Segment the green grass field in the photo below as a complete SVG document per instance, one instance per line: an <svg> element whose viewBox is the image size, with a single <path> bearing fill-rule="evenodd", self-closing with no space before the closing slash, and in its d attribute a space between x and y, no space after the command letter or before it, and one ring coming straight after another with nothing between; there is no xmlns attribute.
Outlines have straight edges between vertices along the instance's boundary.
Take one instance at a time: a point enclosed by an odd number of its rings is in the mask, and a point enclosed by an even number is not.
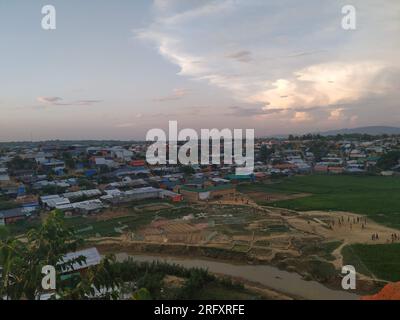
<svg viewBox="0 0 400 320"><path fill-rule="evenodd" d="M319 210L330 211L328 210L346 211L363 214L368 216L377 222L400 229L400 179L395 177L365 176L335 175L311 175L307 176L298 176L282 179L270 184L264 184L260 183L251 185L240 185L238 190L245 193L248 192L285 193L285 194L306 193L312 194L311 196L290 200L286 200L274 202L268 202L264 201L259 204L281 207L300 211Z"/></svg>
<svg viewBox="0 0 400 320"><path fill-rule="evenodd" d="M400 281L400 244L397 243L393 244L366 245L360 244L350 245L343 248L342 252L344 259L344 264L349 264L354 266L358 272L369 276L374 275L378 278L389 281Z"/></svg>
<svg viewBox="0 0 400 320"><path fill-rule="evenodd" d="M179 218L189 213L187 207L176 207L169 209L164 209L156 211L148 211L138 212L131 209L131 213L126 216L100 221L96 221L90 218L80 217L75 217L67 219L66 220L67 225L73 228L82 236L94 236L98 234L103 237L111 237L121 235L114 229L126 226L128 227L124 230L134 231L150 223L155 217L161 217L170 219ZM193 213L193 210L189 211ZM81 232L77 231L81 229Z"/></svg>

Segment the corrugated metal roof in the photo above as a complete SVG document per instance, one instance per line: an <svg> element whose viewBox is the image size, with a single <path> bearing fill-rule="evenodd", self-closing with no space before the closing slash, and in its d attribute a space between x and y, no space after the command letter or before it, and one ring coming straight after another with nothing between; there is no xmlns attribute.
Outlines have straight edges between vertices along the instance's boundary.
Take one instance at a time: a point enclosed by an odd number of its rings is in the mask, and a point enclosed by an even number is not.
<svg viewBox="0 0 400 320"><path fill-rule="evenodd" d="M29 211L24 208L16 208L12 209L4 210L0 211L0 218L10 218L22 216L27 214Z"/></svg>
<svg viewBox="0 0 400 320"><path fill-rule="evenodd" d="M70 261L77 259L80 257L85 257L86 261L81 263L81 264L77 262L73 264L71 268L65 268L64 273L74 271L80 270L88 267L98 265L101 261L101 257L97 249L98 248L92 247L94 248L90 248L71 253L66 254L62 259L64 263ZM62 263L61 261L60 264Z"/></svg>
<svg viewBox="0 0 400 320"><path fill-rule="evenodd" d="M125 191L126 196L127 195L140 194L147 193L160 192L161 190L162 189L158 189L151 187L145 187L143 188L139 188L131 190Z"/></svg>
<svg viewBox="0 0 400 320"><path fill-rule="evenodd" d="M0 177L0 181L10 181L10 178L8 174L1 174Z"/></svg>
<svg viewBox="0 0 400 320"><path fill-rule="evenodd" d="M102 195L102 193L100 190L96 189L93 189L89 190L83 190L75 192L64 193L63 196L63 197L68 198L77 198L85 196L88 197L92 197L100 195Z"/></svg>
<svg viewBox="0 0 400 320"><path fill-rule="evenodd" d="M204 188L195 188L187 186L181 186L180 189L183 190L193 192L199 192L197 193L206 192L215 191L219 190L223 190L234 189L235 187L231 184L223 184L225 185L212 186Z"/></svg>

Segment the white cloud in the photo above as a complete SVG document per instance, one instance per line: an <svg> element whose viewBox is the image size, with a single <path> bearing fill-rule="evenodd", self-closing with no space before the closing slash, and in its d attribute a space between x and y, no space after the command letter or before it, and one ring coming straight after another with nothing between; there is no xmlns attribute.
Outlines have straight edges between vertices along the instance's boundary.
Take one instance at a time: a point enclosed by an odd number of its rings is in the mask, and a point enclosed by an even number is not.
<svg viewBox="0 0 400 320"><path fill-rule="evenodd" d="M280 79L272 83L272 88L257 94L250 99L257 103L265 103L274 107L289 108L295 108L299 106L309 107L325 105L327 106L340 103L347 103L355 101L372 94L381 94L385 93L385 88L378 86L374 80L385 68L384 64L380 62L368 61L363 62L345 63L332 63L313 65L301 70L294 72L294 78L289 79Z"/></svg>
<svg viewBox="0 0 400 320"><path fill-rule="evenodd" d="M332 110L328 119L334 121L342 120L344 117L344 108L338 108L333 110Z"/></svg>
<svg viewBox="0 0 400 320"><path fill-rule="evenodd" d="M356 125L359 118L359 116L357 115L353 115L355 116L351 116L349 120L350 120L350 124L353 126L354 126Z"/></svg>
<svg viewBox="0 0 400 320"><path fill-rule="evenodd" d="M305 112L295 112L294 117L292 119L293 122L308 122L313 120L313 118L309 113Z"/></svg>
<svg viewBox="0 0 400 320"><path fill-rule="evenodd" d="M301 4L293 0L284 0L277 2L258 0L188 1L184 4L173 1L167 5L165 1L155 1L155 19L146 29L135 31L137 37L155 44L163 57L180 68L178 75L197 81L202 81L225 90L234 98L241 102L263 105L265 111L276 108L291 110L276 115L295 121L310 121L312 111L306 112L298 111L299 108L328 107L326 120L345 119L328 112L333 105L357 103L371 96L378 96L384 105L385 95L399 93L391 83L400 77L398 73L391 77L382 77L389 70L397 70L400 66L399 56L391 54L394 48L400 49L400 25L396 20L400 15L400 1L385 2L385 10L378 10L372 0L354 1L360 13L360 24L355 32L344 31L341 27L341 4L336 2L323 2L312 0ZM379 47L374 41L379 39ZM390 17L385 16L390 11Z"/></svg>

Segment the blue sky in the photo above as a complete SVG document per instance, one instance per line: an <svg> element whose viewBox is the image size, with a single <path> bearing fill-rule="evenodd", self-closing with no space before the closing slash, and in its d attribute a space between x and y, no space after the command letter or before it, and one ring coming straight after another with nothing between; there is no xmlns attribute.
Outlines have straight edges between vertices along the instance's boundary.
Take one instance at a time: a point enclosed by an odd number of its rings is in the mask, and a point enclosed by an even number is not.
<svg viewBox="0 0 400 320"><path fill-rule="evenodd" d="M400 54L400 2L395 0L300 1L294 0L183 0L129 1L71 0L29 1L0 1L0 140L58 139L141 139L150 128L166 128L169 120L178 120L181 128L255 128L257 136L369 125L398 125L400 118ZM45 31L41 28L41 7L47 4L55 5L57 13L57 30ZM341 26L341 7L346 4L354 5L357 10L357 30L344 31Z"/></svg>

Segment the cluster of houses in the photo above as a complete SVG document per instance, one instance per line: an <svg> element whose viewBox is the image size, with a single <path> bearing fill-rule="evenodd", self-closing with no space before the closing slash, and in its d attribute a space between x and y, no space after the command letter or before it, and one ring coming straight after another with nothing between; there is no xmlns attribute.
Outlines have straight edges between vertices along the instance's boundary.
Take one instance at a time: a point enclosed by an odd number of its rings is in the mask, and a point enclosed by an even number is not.
<svg viewBox="0 0 400 320"><path fill-rule="evenodd" d="M0 225L14 223L22 219L35 218L41 211L58 209L63 211L68 215L83 215L99 213L106 208L124 205L128 203L148 200L153 201L160 199L166 201L179 202L183 200L194 202L236 197L236 184L241 183L251 183L275 176L318 173L363 173L374 167L382 155L400 146L400 138L391 138L369 141L324 141L324 153L318 155L310 141L304 140L289 141L291 140L263 139L256 140L254 173L249 175L235 175L235 166L225 164L204 166L194 165L187 167L177 165L161 166L148 166L144 158L148 146L144 143L114 145L109 147L100 146L54 143L15 145L0 149ZM379 174L390 175L400 171L400 163L390 171Z"/></svg>
<svg viewBox="0 0 400 320"><path fill-rule="evenodd" d="M124 205L132 202L161 200L175 202L179 202L185 199L189 201L202 201L215 199L228 195L233 197L235 193L235 175L223 179L233 172L234 168L225 168L222 172L216 168L193 168L193 174L185 173L181 166L148 166L142 158L146 149L142 144L131 146L96 147L75 145L69 146L49 145L30 147L16 147L1 154L0 159L0 205L6 203L10 208L0 208L0 225L7 225L23 219L35 218L39 212L57 209L63 211L67 215L81 215L96 214L107 208Z"/></svg>
<svg viewBox="0 0 400 320"><path fill-rule="evenodd" d="M271 150L271 154L266 164L261 164L255 168L255 171L267 172L269 174L281 174L286 175L312 173L328 173L339 174L344 173L353 174L370 172L375 170L378 162L382 156L391 151L396 150L400 150L400 137L396 136L367 141L327 139L322 140L323 150L319 150L315 146L315 140L300 139L298 140L278 140L260 141L256 147L259 152L263 148ZM394 175L400 173L400 162L388 170L378 172L382 175Z"/></svg>

